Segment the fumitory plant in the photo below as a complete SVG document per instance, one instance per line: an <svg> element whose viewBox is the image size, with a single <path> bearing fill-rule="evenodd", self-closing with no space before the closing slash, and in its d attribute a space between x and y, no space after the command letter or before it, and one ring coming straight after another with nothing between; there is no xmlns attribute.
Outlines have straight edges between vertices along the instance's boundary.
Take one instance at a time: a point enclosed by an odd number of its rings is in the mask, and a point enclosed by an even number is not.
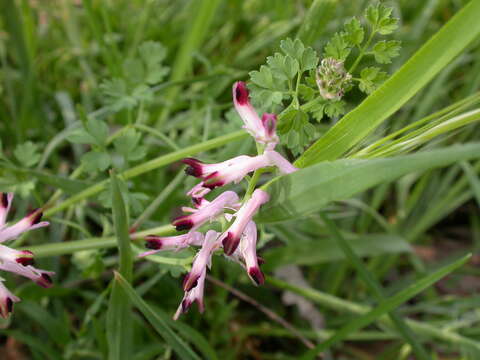
<svg viewBox="0 0 480 360"><path fill-rule="evenodd" d="M12 0L0 4L0 358L44 360L265 359L423 360L442 359L475 360L480 359L480 322L477 310L480 182L480 97L479 0L433 1L236 0L38 1Z"/></svg>

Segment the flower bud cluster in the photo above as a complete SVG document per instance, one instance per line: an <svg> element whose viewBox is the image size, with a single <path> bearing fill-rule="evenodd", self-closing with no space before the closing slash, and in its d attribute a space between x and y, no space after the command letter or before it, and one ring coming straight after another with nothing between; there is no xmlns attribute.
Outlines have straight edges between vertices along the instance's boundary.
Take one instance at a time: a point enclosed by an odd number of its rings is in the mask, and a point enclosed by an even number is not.
<svg viewBox="0 0 480 360"><path fill-rule="evenodd" d="M316 81L321 95L324 99L331 100L338 100L342 98L344 93L350 87L352 76L344 69L344 62L333 58L326 58L321 61L316 73Z"/></svg>

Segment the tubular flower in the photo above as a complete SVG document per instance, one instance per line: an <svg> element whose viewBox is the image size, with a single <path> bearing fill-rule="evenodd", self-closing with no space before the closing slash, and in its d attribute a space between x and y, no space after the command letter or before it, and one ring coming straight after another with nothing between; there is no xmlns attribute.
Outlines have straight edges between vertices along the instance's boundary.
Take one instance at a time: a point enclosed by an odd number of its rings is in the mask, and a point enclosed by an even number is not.
<svg viewBox="0 0 480 360"><path fill-rule="evenodd" d="M293 165L280 154L273 150L267 150L264 154L253 157L244 155L216 164L207 164L203 163L198 160L191 158L184 159L183 162L188 165L186 172L190 175L201 178L204 180L200 185L204 188L208 188L212 189L232 183L238 183L249 173L261 168L272 166L276 166L282 174L287 174L297 170Z"/></svg>
<svg viewBox="0 0 480 360"><path fill-rule="evenodd" d="M210 229L206 234L202 247L196 256L193 263L192 269L184 278L183 286L185 293L184 297L173 318L177 320L181 313L186 313L194 301L198 302L199 312L203 312L204 308L203 300L204 284L207 270L211 265L211 258L214 251L220 247L219 233Z"/></svg>
<svg viewBox="0 0 480 360"><path fill-rule="evenodd" d="M34 263L34 258L33 253L27 250L15 250L4 245L0 245L0 270L16 273L32 280L42 287L50 287L52 284L51 276L55 273L38 269L32 266ZM41 222L42 213L41 209L35 210L18 222L10 226L6 226L6 220L13 198L13 193L0 193L0 243L16 238L21 234L30 230L47 226L49 222ZM6 318L13 309L13 303L20 301L20 299L11 294L3 284L3 280L0 278L0 316Z"/></svg>
<svg viewBox="0 0 480 360"><path fill-rule="evenodd" d="M204 236L200 232L191 231L187 233L182 235L167 237L162 237L154 235L149 235L145 237L146 243L146 248L151 249L139 255L139 257L143 257L151 255L161 251L169 250L178 251L185 248L189 246L198 246L202 245Z"/></svg>
<svg viewBox="0 0 480 360"><path fill-rule="evenodd" d="M245 202L235 215L235 219L233 223L221 237L225 254L232 255L238 246L242 235L247 225L262 204L266 203L269 199L269 194L260 189L256 189L249 200Z"/></svg>
<svg viewBox="0 0 480 360"><path fill-rule="evenodd" d="M208 221L212 221L213 220L223 213L225 208L233 208L237 207L239 199L237 194L232 191L226 191L210 202L207 202L202 206L197 209L188 208L188 210L193 212L192 214L181 216L175 219L172 223L178 231L185 230L194 230L198 228Z"/></svg>
<svg viewBox="0 0 480 360"><path fill-rule="evenodd" d="M268 149L273 149L279 140L275 132L276 122L276 115L267 113L263 114L262 118L260 118L251 104L249 98L249 93L245 83L240 81L235 83L234 83L232 91L235 108L245 124L244 129L252 135L258 143L266 145Z"/></svg>
<svg viewBox="0 0 480 360"><path fill-rule="evenodd" d="M250 279L257 285L263 285L264 281L264 276L259 265L262 261L256 254L257 232L257 228L255 222L251 221L246 226L240 241L239 245L231 256L231 258L235 260L245 268Z"/></svg>

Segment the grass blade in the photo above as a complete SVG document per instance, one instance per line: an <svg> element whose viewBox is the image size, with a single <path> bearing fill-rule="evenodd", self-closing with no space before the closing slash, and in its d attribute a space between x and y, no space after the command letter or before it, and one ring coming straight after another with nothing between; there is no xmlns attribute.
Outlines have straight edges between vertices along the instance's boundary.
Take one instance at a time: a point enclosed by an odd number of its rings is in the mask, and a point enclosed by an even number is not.
<svg viewBox="0 0 480 360"><path fill-rule="evenodd" d="M307 12L300 28L296 36L307 46L312 45L320 36L325 29L329 21L332 20L337 0L314 0Z"/></svg>
<svg viewBox="0 0 480 360"><path fill-rule="evenodd" d="M181 359L200 359L193 351L167 324L158 314L154 312L140 296L136 292L125 278L119 273L115 272L115 283L119 285L125 292L132 303L145 317L155 329L173 349Z"/></svg>
<svg viewBox="0 0 480 360"><path fill-rule="evenodd" d="M318 210L333 201L343 200L376 185L392 181L401 176L414 171L422 171L437 167L446 166L456 162L480 157L480 142L462 145L457 145L435 150L421 152L414 154L389 158L383 158L370 160L344 159L328 162L323 162L285 176L279 177L264 185L263 189L270 193L272 200L262 207L257 219L262 222L277 222L297 218Z"/></svg>
<svg viewBox="0 0 480 360"><path fill-rule="evenodd" d="M327 349L333 345L344 339L351 333L361 329L392 310L396 308L433 284L445 276L449 274L463 265L470 259L471 254L467 254L459 259L424 277L395 295L381 302L372 310L348 323L339 330L331 337L324 342L320 344L314 349L305 354L301 359L313 359L315 355Z"/></svg>
<svg viewBox="0 0 480 360"><path fill-rule="evenodd" d="M107 315L107 325L106 327L109 346L109 359L114 360L131 359L131 343L132 323L130 303L124 292L115 281L113 281L112 288ZM118 183L116 175L112 171L111 175L112 189L112 199L113 217L116 237L119 251L119 271L127 281L131 281L132 277L133 259L128 228L128 221L126 207Z"/></svg>
<svg viewBox="0 0 480 360"><path fill-rule="evenodd" d="M377 90L368 97L358 106L346 115L315 143L297 160L296 165L300 167L305 167L324 160L332 160L339 157L363 139L386 119L396 111L411 98L424 86L431 80L472 41L477 38L480 33L480 23L477 16L480 12L480 1L471 1L462 9L425 44L418 50L414 56Z"/></svg>
<svg viewBox="0 0 480 360"><path fill-rule="evenodd" d="M381 286L375 278L362 262L346 240L342 235L333 221L328 218L325 214L321 213L320 215L333 237L335 238L338 245L342 250L352 266L356 269L362 279L367 285L378 301L384 301L385 299L384 293ZM390 317L399 332L410 345L417 358L420 360L429 360L430 358L426 351L416 339L415 335L399 315L394 311L388 313Z"/></svg>

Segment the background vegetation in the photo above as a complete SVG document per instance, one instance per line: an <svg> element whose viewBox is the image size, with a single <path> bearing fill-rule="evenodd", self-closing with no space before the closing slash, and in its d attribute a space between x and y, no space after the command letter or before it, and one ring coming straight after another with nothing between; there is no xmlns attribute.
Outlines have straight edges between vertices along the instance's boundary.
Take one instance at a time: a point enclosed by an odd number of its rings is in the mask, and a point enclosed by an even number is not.
<svg viewBox="0 0 480 360"><path fill-rule="evenodd" d="M372 1L197 0L19 1L2 0L0 22L0 190L16 192L15 219L32 207L46 206L45 217L52 225L17 240L15 245L33 250L41 268L56 271L55 286L49 290L7 275L9 289L22 298L11 318L0 322L0 359L275 359L312 358L321 351L324 359L480 359L479 270L480 219L479 142L480 94L479 0L382 1L394 11L381 27L365 12ZM272 175L264 175L260 181L273 196L256 219L262 224L259 255L265 259L266 285L255 288L238 266L216 255L206 290L206 311L202 316L194 308L175 323L170 319L182 297L181 277L190 265L194 250L164 254L139 261L130 255L143 251L142 234L173 234L170 221L186 203L185 191L194 184L177 161L192 154L212 163L255 150L254 142L240 129L241 122L232 109L231 86L237 80L248 80L258 108L280 114L279 126L284 154L305 170L270 182ZM316 62L328 56L343 60L354 78L341 98L327 101L319 96L313 76ZM302 52L289 52L285 39L301 39ZM132 228L141 232L131 243L126 232Z"/></svg>

